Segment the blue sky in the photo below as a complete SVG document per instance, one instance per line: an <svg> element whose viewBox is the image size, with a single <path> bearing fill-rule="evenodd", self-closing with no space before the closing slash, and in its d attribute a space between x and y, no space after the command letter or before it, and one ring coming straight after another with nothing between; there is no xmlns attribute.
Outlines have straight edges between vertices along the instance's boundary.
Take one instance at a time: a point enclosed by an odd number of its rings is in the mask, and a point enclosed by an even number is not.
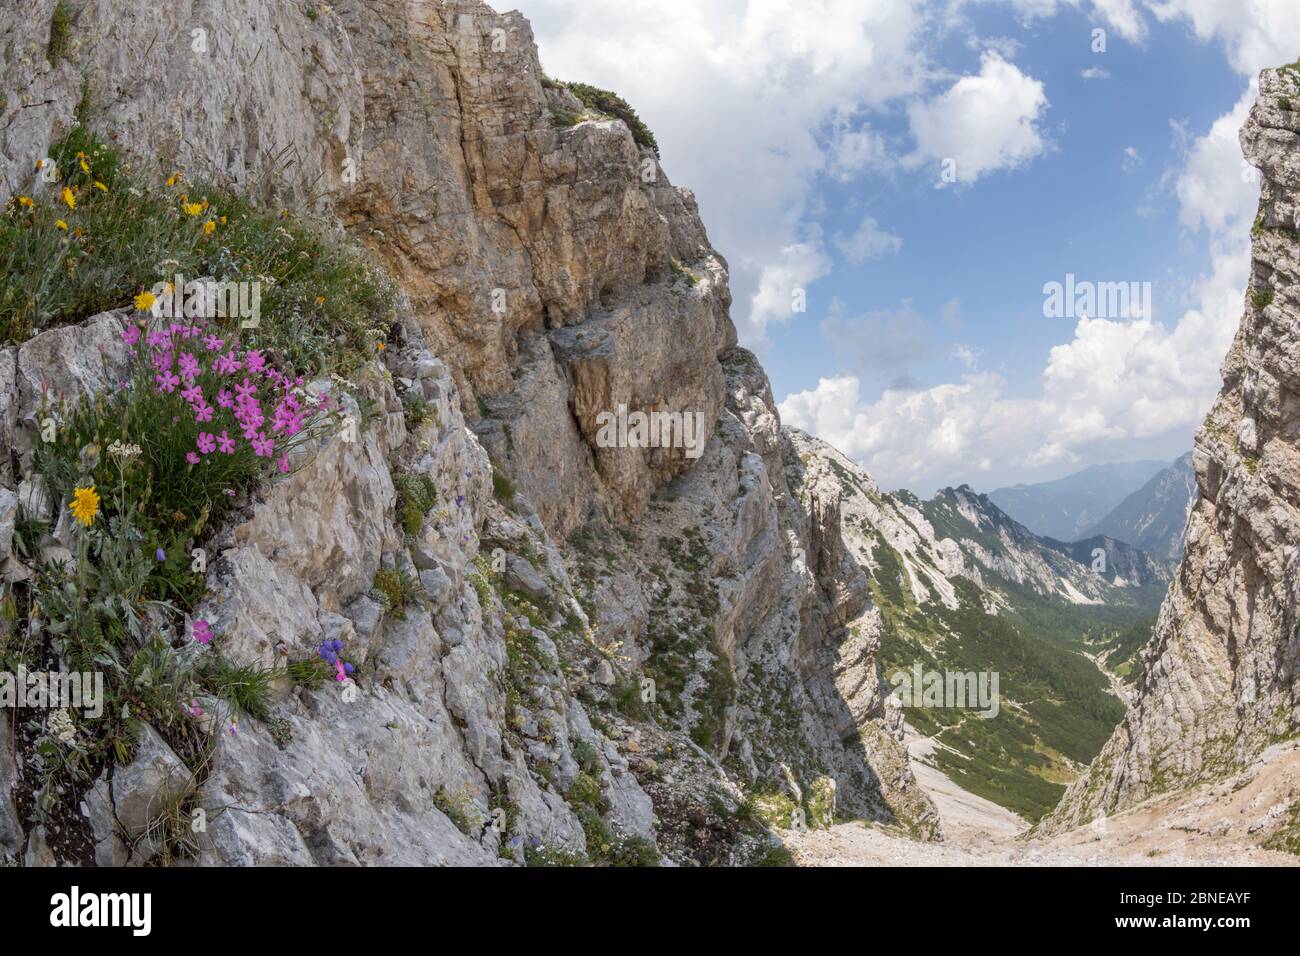
<svg viewBox="0 0 1300 956"><path fill-rule="evenodd" d="M766 365L779 394L811 386L829 371L860 371L878 388L903 375L928 384L948 380L963 371L953 346L979 349L992 367L1029 371L1033 382L1012 378L1014 391L1032 392L1050 348L1068 337L1068 320L1044 319L1042 285L1071 271L1080 277L1154 281L1157 315L1187 306L1185 286L1209 264L1205 248L1183 249L1176 197L1160 180L1182 160L1171 118L1204 130L1240 96L1241 85L1219 53L1176 28L1157 32L1145 52L1117 42L1103 55L1089 53L1089 18L1073 10L1027 31L1015 65L1043 83L1049 103L1042 127L1050 146L1022 169L992 173L968 188L934 188L941 169L937 162L903 175L879 174L844 184L829 178L817 187L827 209L817 220L826 234L853 233L865 212L902 241L901 250L853 263L838 252L836 271L812 285L814 305L808 314L772 328ZM904 329L894 325L898 348L883 348L875 367L827 352L817 329L830 310L828 300L838 300L844 316L911 309ZM1005 37L1020 33L1004 8L989 7L976 18L982 32ZM951 41L944 62L963 72L978 73L980 54ZM907 144L907 120L905 115L878 123L882 132ZM903 370L890 359L918 352L923 356ZM1082 79L1083 70L1101 66L1111 79Z"/></svg>
<svg viewBox="0 0 1300 956"><path fill-rule="evenodd" d="M911 0L518 0L536 33L544 68L563 79L582 79L623 92L657 133L668 177L695 190L711 239L732 264L733 314L743 342L762 357L784 420L820 435L865 465L885 485L923 492L966 481L978 488L1053 478L1096 462L1175 457L1186 450L1219 385L1218 368L1239 320L1248 260L1248 230L1259 192L1235 144L1256 70L1300 57L1300 25L1290 0L977 0L933 3ZM1083 282L1151 282L1150 315L1045 318L1043 285L1071 274ZM806 291L806 312L789 308L796 288ZM945 159L954 163L957 182L941 183ZM1095 52L1096 29L1105 30L1105 52Z"/></svg>

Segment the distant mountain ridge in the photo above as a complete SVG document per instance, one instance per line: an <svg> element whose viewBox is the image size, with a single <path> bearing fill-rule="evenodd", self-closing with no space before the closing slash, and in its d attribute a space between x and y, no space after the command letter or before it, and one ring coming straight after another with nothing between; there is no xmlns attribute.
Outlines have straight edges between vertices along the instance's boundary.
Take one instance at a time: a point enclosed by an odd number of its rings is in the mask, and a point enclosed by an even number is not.
<svg viewBox="0 0 1300 956"><path fill-rule="evenodd" d="M1020 484L996 489L988 494L989 499L1000 509L1035 534L1068 542L1091 536L1089 529L1101 522L1130 495L1144 486L1151 478L1169 467L1168 461L1145 460L1133 462L1093 465L1073 474L1051 481L1033 484Z"/></svg>
<svg viewBox="0 0 1300 956"><path fill-rule="evenodd" d="M935 742L930 761L962 787L1034 821L1056 804L1067 784L1100 749L1124 711L1107 678L1091 659L1119 634L1151 620L1171 578L1173 563L1144 554L1124 542L1101 536L1076 543L1039 537L969 486L943 489L926 501L905 490L885 494L867 472L827 443L787 426L797 460L786 462L791 489L839 487L839 519L844 548L867 576L880 627L880 659L884 678L919 665L925 670L1000 673L1003 708L996 720L967 719L964 711L913 707L904 714L909 725Z"/></svg>
<svg viewBox="0 0 1300 956"><path fill-rule="evenodd" d="M1104 518L1086 531L1087 535L1104 535L1119 539L1154 555L1175 560L1182 556L1188 513L1196 492L1196 483L1192 460L1192 452L1188 452L1152 478L1142 487L1126 498Z"/></svg>

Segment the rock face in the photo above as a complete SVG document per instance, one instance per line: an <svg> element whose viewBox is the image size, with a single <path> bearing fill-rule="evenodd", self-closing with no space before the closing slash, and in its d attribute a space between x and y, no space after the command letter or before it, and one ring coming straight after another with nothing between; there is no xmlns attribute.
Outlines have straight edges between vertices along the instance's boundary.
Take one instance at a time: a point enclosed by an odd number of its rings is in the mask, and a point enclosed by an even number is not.
<svg viewBox="0 0 1300 956"><path fill-rule="evenodd" d="M13 802L13 791L17 781L13 735L10 721L0 721L0 860L16 858L23 848L23 828Z"/></svg>
<svg viewBox="0 0 1300 956"><path fill-rule="evenodd" d="M578 591L593 608L598 643L622 642L620 658L654 678L667 725L682 731L715 758L751 793L783 795L799 803L820 780L834 780L839 808L849 815L902 824L923 836L938 836L937 815L911 776L902 742L901 714L889 705L879 672L880 621L868 598L865 578L852 562L840 535L840 487L824 473L806 473L780 423L765 375L750 352L736 348L723 360L729 400L700 463L653 499L650 513L617 534L579 540Z"/></svg>
<svg viewBox="0 0 1300 956"><path fill-rule="evenodd" d="M334 212L371 246L408 291L434 352L448 361L474 420L481 404L492 413L481 429L488 449L511 471L550 529L566 535L593 514L635 515L658 485L687 467L680 449L649 449L613 460L596 446L595 414L623 403L634 409L699 412L711 423L723 404L723 379L715 357L735 343L724 261L710 248L691 193L671 186L651 150L638 147L619 121L591 121L556 130L529 25L516 13L500 15L476 0L413 5L397 0L344 0L309 16L273 0L171 6L163 19L119 0L78 3L65 60L45 63L54 0L41 0L0 37L13 62L4 79L7 122L0 126L0 200L16 189L37 189L35 166L52 138L83 115L96 130L168 171L177 166L272 192L287 203ZM81 39L112 34L111 52Z"/></svg>
<svg viewBox="0 0 1300 956"><path fill-rule="evenodd" d="M1253 231L1251 282L1241 326L1223 366L1224 387L1197 436L1193 458L1199 494L1189 516L1184 558L1160 615L1154 638L1143 653L1145 672L1124 721L1090 769L1070 790L1049 823L1055 829L1086 821L1093 812L1123 809L1159 793L1228 775L1300 728L1297 693L1300 688L1300 395L1300 251L1295 236L1300 223L1300 123L1290 104L1300 95L1300 72L1290 67L1261 74L1260 95L1240 135L1244 154L1262 173L1260 213Z"/></svg>
<svg viewBox="0 0 1300 956"><path fill-rule="evenodd" d="M28 341L19 347L0 350L0 433L0 478L12 482L16 476L25 472L33 443L40 431L41 419L75 407L83 400L116 386L123 378L128 367L129 353L121 337L124 313L106 313L80 325L53 329Z"/></svg>
<svg viewBox="0 0 1300 956"><path fill-rule="evenodd" d="M356 379L370 427L304 448L295 473L247 505L211 542L205 614L220 636L211 649L237 665L273 665L312 656L323 640L341 640L357 674L345 684L278 694L269 718L234 722L217 701L204 708L218 744L192 798L209 820L194 850L202 864L494 863L545 860L748 862L769 851L768 835L745 808L766 797L825 822L836 808L937 836L936 816L908 770L898 714L888 708L878 672L878 621L840 538L837 488L800 471L758 362L736 345L725 260L710 246L691 193L670 184L651 149L638 145L623 122L589 115L565 127L554 118L582 107L544 78L527 21L472 1L345 0L307 8L274 0L225 0L146 11L123 0L75 0L68 48L50 59L51 0L38 0L20 17L0 17L0 196L40 189L35 164L77 117L149 168L213 176L291 207L335 218L367 244L405 291L396 343ZM43 381L72 398L112 384L120 319L111 313L0 352L0 485L16 490L35 431L34 402ZM605 447L600 417L620 408L699 417L702 455L681 447ZM120 862L124 848L93 818L87 836L102 859ZM427 479L437 498L423 514L410 514L411 487ZM399 606L372 586L381 571L403 582ZM433 409L426 420L403 413L408 394ZM99 355L85 367L65 356Z"/></svg>

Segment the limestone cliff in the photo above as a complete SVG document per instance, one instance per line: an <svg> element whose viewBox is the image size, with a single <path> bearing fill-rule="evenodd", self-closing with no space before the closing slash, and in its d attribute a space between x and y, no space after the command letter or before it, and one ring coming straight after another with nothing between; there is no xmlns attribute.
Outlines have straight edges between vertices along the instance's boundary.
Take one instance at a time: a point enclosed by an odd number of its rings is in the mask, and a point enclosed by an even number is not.
<svg viewBox="0 0 1300 956"><path fill-rule="evenodd" d="M1223 366L1224 387L1197 436L1194 458L1198 495L1190 513L1184 558L1163 606L1153 640L1143 653L1144 673L1122 724L1089 770L1067 793L1048 828L1060 828L1088 821L1094 813L1126 809L1154 795L1229 775L1300 731L1300 682L1300 310L1300 267L1297 238L1300 221L1300 113L1300 70L1293 66L1262 72L1259 97L1240 135L1244 154L1261 173L1261 203L1253 231L1251 276L1242 323Z"/></svg>
<svg viewBox="0 0 1300 956"><path fill-rule="evenodd" d="M0 803L0 850L29 860L140 861L156 858L159 784L184 791L211 816L206 830L180 847L205 864L470 863L559 861L733 863L762 859L770 848L764 823L861 815L936 837L936 815L909 772L897 715L886 712L877 666L879 624L839 535L838 486L802 472L757 361L736 344L724 258L710 246L691 193L670 184L653 149L638 142L624 122L594 113L544 76L527 21L476 2L218 0L149 6L120 0L69 0L67 43L50 43L55 0L37 0L20 16L0 15L0 198L31 187L51 142L79 120L152 171L214 177L266 202L336 220L364 243L404 290L392 347L351 382L365 428L358 440L321 439L294 475L241 505L237 519L214 532L205 612L222 636L218 651L236 665L266 665L308 654L323 640L342 639L358 661L360 697L282 688L270 719L245 725L196 767L176 741L149 729L128 765L106 770L82 796L80 819L35 826L18 743L0 739L0 785L18 796ZM68 397L94 395L110 383L124 314L111 312L0 352L0 531L14 516L35 425L34 396L49 385ZM598 415L620 407L702 415L708 443L697 460L680 448L606 448L597 443ZM370 584L382 569L419 581L420 600L403 611L378 599ZM405 482L431 479L437 495L412 522L398 512ZM403 411L409 395L433 410L417 420ZM0 559L22 576L4 535Z"/></svg>

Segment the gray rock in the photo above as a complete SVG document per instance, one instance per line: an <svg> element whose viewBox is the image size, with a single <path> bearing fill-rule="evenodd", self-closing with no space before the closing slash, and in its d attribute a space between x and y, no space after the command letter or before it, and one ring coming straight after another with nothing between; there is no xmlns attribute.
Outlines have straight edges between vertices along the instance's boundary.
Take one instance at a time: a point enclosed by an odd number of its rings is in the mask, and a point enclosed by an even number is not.
<svg viewBox="0 0 1300 956"><path fill-rule="evenodd" d="M122 832L114 816L112 800L111 785L105 772L86 794L82 804L83 813L90 825L93 837L96 865L102 867L126 865L131 854L122 838Z"/></svg>
<svg viewBox="0 0 1300 956"><path fill-rule="evenodd" d="M8 488L0 487L0 563L5 562L12 553L12 543L18 509L18 496Z"/></svg>
<svg viewBox="0 0 1300 956"><path fill-rule="evenodd" d="M57 866L58 862L48 842L46 831L44 825L38 825L29 835L22 865L29 868L38 867L52 867Z"/></svg>
<svg viewBox="0 0 1300 956"><path fill-rule="evenodd" d="M336 435L313 453L307 463L285 480L275 483L263 501L256 504L252 518L234 531L235 543L256 550L313 589L327 588L342 605L369 589L391 533L389 521L396 500L380 437L373 428L352 444ZM380 408L396 406L397 400L389 389L390 404Z"/></svg>
<svg viewBox="0 0 1300 956"><path fill-rule="evenodd" d="M17 348L0 349L0 449L5 450L0 453L0 486L14 488L16 477L11 456L18 448L18 438L17 429L19 400L17 386Z"/></svg>
<svg viewBox="0 0 1300 956"><path fill-rule="evenodd" d="M420 572L419 579L427 594L435 607L440 608L445 607L455 596L457 592L456 587L441 567L433 567Z"/></svg>
<svg viewBox="0 0 1300 956"><path fill-rule="evenodd" d="M17 779L17 768L15 764L14 745L11 722L6 719L0 721L0 860L14 858L23 848L24 833L13 799L13 792Z"/></svg>
<svg viewBox="0 0 1300 956"><path fill-rule="evenodd" d="M550 587L544 579L526 558L510 554L507 558L506 571L506 580L508 585L536 597L547 596L550 592Z"/></svg>
<svg viewBox="0 0 1300 956"><path fill-rule="evenodd" d="M162 5L151 9L105 0L76 4L66 57L50 64L46 54L55 0L34 0L19 17L5 21L4 123L0 125L0 201L16 190L33 191L36 161L48 155L49 142L76 122L84 76L92 74L101 97L91 97L89 122L106 138L144 146L154 158L165 157L169 167L209 171L214 177L245 185L273 168L278 170L289 198L302 201L311 190L327 194L346 190L343 159L362 157L362 92L358 66L336 13L322 3L311 18L274 0L218 0L202 7ZM287 167L271 157L281 150L299 157ZM93 39L114 36L111 51Z"/></svg>
<svg viewBox="0 0 1300 956"><path fill-rule="evenodd" d="M113 813L117 821L129 837L136 837L144 833L164 812L168 801L187 790L192 785L192 775L187 767L149 724L141 724L142 729L136 740L136 754L129 765L116 768L111 783Z"/></svg>
<svg viewBox="0 0 1300 956"><path fill-rule="evenodd" d="M106 771L86 793L80 808L92 832L96 866L116 867L149 862L157 853L156 832L150 831L166 811L167 801L178 797L188 789L192 778L189 771L151 726L146 724L137 740L136 756L128 766L115 768L112 779Z"/></svg>
<svg viewBox="0 0 1300 956"><path fill-rule="evenodd" d="M384 610L382 604L366 595L360 595L347 605L344 609L344 613L352 622L356 633L367 642L374 638L384 615Z"/></svg>
<svg viewBox="0 0 1300 956"><path fill-rule="evenodd" d="M36 474L29 478L25 478L19 483L17 496L19 505L29 515L37 520L48 522L53 516L53 504L46 489L43 476Z"/></svg>
<svg viewBox="0 0 1300 956"><path fill-rule="evenodd" d="M25 460L39 433L38 410L49 402L72 409L89 397L108 391L121 383L129 373L131 351L121 338L125 313L111 312L96 316L78 325L58 327L41 333L22 344L17 351L17 426L13 446Z"/></svg>

